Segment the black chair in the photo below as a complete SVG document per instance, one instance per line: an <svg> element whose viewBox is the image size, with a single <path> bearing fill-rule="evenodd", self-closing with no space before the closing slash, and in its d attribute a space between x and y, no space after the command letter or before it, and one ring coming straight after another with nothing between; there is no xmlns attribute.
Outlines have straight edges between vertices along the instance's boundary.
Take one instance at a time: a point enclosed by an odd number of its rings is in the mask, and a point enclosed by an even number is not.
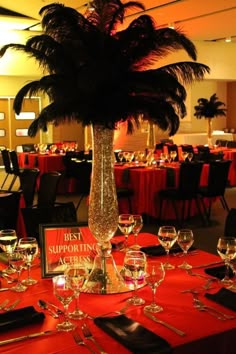
<svg viewBox="0 0 236 354"><path fill-rule="evenodd" d="M184 144L180 146L182 147L181 148L183 152L193 153L194 155L194 149L192 145L188 144Z"/></svg>
<svg viewBox="0 0 236 354"><path fill-rule="evenodd" d="M17 152L14 150L13 150L9 152L11 162L12 170L14 175L13 182L14 180L13 184L14 184L17 178L21 176L19 175L25 170L21 168L20 169L18 158Z"/></svg>
<svg viewBox="0 0 236 354"><path fill-rule="evenodd" d="M231 208L228 213L225 220L224 231L224 236L231 237L236 237L236 208Z"/></svg>
<svg viewBox="0 0 236 354"><path fill-rule="evenodd" d="M35 151L35 147L34 144L22 144L22 151L25 152L34 152Z"/></svg>
<svg viewBox="0 0 236 354"><path fill-rule="evenodd" d="M199 189L199 194L204 213L209 224L211 215L212 201L216 198L220 198L222 206L225 210L230 211L224 195L225 194L225 190L228 184L228 178L229 170L232 160L223 160L221 161L214 161L210 162L209 166L209 170L208 181L207 186L201 187ZM205 203L204 198L208 198L208 206L207 208Z"/></svg>
<svg viewBox="0 0 236 354"><path fill-rule="evenodd" d="M36 237L40 245L39 228L41 224L61 224L67 222L77 222L77 216L75 206L73 202L66 203L58 203L57 205L45 207L22 208L21 210L25 226L27 237Z"/></svg>
<svg viewBox="0 0 236 354"><path fill-rule="evenodd" d="M50 207L54 206L56 200L58 184L61 177L61 173L54 171L50 172L43 173L40 177L39 186L38 190L37 203L37 204L33 206L41 207Z"/></svg>
<svg viewBox="0 0 236 354"><path fill-rule="evenodd" d="M164 144L168 143L173 144L174 143L173 139L167 138L162 138L164 139L160 139L160 142Z"/></svg>
<svg viewBox="0 0 236 354"><path fill-rule="evenodd" d="M132 215L132 203L131 199L134 194L134 192L131 188L127 187L118 187L116 188L117 196L118 201L124 199L126 199L128 203L129 214L130 212Z"/></svg>
<svg viewBox="0 0 236 354"><path fill-rule="evenodd" d="M185 220L186 210L186 204L188 207L187 218L190 218L190 213L191 209L192 201L194 201L198 209L199 214L202 218L202 222L205 224L198 199L198 193L202 168L203 164L199 162L183 162L180 167L179 184L177 188L165 189L160 191L158 195L160 199L159 220L162 221L163 205L163 201L171 202L176 218L178 224L181 228ZM179 205L177 205L178 202L182 202L181 216L179 214Z"/></svg>
<svg viewBox="0 0 236 354"><path fill-rule="evenodd" d="M227 144L227 148L236 148L236 141L228 141Z"/></svg>
<svg viewBox="0 0 236 354"><path fill-rule="evenodd" d="M12 188L16 180L16 178L13 172L13 170L11 164L10 154L8 149L3 149L2 151L1 149L2 161L3 159L4 168L6 175L1 186L1 189L3 189L7 180L10 175L14 176L13 177L10 183L8 190L11 191Z"/></svg>
<svg viewBox="0 0 236 354"><path fill-rule="evenodd" d="M27 207L32 207L33 205L36 190L37 180L40 172L39 169L27 168L21 173L19 177L20 179L20 186L24 199L26 208Z"/></svg>
<svg viewBox="0 0 236 354"><path fill-rule="evenodd" d="M17 229L17 223L19 211L19 206L21 194L21 191L11 192L6 191L2 191L0 194L0 229Z"/></svg>

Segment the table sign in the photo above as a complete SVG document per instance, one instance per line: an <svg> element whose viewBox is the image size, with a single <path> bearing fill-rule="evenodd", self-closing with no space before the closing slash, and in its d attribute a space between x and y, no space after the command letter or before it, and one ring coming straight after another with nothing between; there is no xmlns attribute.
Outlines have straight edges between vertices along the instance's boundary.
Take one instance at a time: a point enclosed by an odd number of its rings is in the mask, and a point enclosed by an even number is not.
<svg viewBox="0 0 236 354"><path fill-rule="evenodd" d="M59 224L41 224L39 228L41 243L41 259L42 277L45 278L54 276L63 273L67 263L76 262L86 262L91 267L93 262L93 258L92 254L96 249L97 242L89 230L84 223L63 223Z"/></svg>

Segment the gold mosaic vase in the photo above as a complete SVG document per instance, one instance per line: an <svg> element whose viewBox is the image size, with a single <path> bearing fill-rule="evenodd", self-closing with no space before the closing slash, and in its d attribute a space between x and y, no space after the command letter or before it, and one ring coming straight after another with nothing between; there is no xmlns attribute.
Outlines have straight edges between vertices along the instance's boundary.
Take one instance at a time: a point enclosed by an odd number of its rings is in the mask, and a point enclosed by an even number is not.
<svg viewBox="0 0 236 354"><path fill-rule="evenodd" d="M87 292L106 294L119 292L120 287L122 287L122 279L118 271L111 253L112 248L110 241L117 229L118 221L118 208L116 188L114 174L114 158L113 145L114 131L94 124L93 129L93 162L91 186L89 200L89 211L88 224L91 232L98 242L97 249L97 255L95 258L92 270L86 283Z"/></svg>

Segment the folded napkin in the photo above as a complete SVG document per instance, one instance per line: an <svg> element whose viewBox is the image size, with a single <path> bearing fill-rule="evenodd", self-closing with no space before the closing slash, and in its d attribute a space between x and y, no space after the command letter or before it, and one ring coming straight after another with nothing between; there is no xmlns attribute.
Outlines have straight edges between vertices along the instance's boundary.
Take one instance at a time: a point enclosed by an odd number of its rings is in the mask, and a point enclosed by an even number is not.
<svg viewBox="0 0 236 354"><path fill-rule="evenodd" d="M36 311L33 306L23 308L19 309L0 314L0 331L6 331L28 325L41 322L45 319L45 317L44 313Z"/></svg>
<svg viewBox="0 0 236 354"><path fill-rule="evenodd" d="M223 279L226 273L226 266L224 265L220 266L205 269L204 271L209 275L213 276L219 279ZM231 279L234 275L233 272L231 268L229 268L229 276Z"/></svg>
<svg viewBox="0 0 236 354"><path fill-rule="evenodd" d="M225 288L221 288L217 293L213 294L206 293L205 296L209 299L215 302L224 306L225 307L234 311L236 311L236 293L233 292Z"/></svg>
<svg viewBox="0 0 236 354"><path fill-rule="evenodd" d="M137 354L141 353L150 354L172 354L172 349L167 341L141 325L129 318L124 315L113 317L98 317L94 319L95 324L105 332L115 339L123 345L133 353Z"/></svg>
<svg viewBox="0 0 236 354"><path fill-rule="evenodd" d="M166 255L166 252L164 248L160 245L155 245L157 246L152 246L142 247L140 250L148 255L153 256L159 256ZM176 243L170 250L170 254L176 253L183 252L181 248ZM197 248L193 247L194 246L190 247L189 251L192 251L196 249Z"/></svg>
<svg viewBox="0 0 236 354"><path fill-rule="evenodd" d="M166 169L166 186L169 188L175 187L175 169L171 167L163 166L162 166L159 168Z"/></svg>

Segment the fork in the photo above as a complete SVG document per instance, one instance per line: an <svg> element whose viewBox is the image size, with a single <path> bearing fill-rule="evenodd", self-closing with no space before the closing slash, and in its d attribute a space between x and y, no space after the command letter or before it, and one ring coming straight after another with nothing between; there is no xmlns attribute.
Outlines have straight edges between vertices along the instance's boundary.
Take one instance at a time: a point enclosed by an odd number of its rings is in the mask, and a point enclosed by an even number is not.
<svg viewBox="0 0 236 354"><path fill-rule="evenodd" d="M219 310L205 304L199 299L196 293L192 293L193 295L193 299L195 307L200 309L201 310L205 310L213 315L215 314L215 317L222 320L227 320L234 319L235 317L231 315L226 314Z"/></svg>
<svg viewBox="0 0 236 354"><path fill-rule="evenodd" d="M93 351L91 347L90 349L90 346L85 343L82 338L78 332L79 331L74 331L72 334L74 339L76 343L76 344L86 347L91 353L95 354L97 353Z"/></svg>
<svg viewBox="0 0 236 354"><path fill-rule="evenodd" d="M20 299L18 299L14 301L11 305L2 307L2 310L6 311L7 312L8 312L12 310L17 306L20 301Z"/></svg>
<svg viewBox="0 0 236 354"><path fill-rule="evenodd" d="M0 310L4 309L5 306L9 303L9 299L7 299L3 301L0 305Z"/></svg>
<svg viewBox="0 0 236 354"><path fill-rule="evenodd" d="M83 334L85 338L92 341L96 346L100 352L102 354L107 354L101 346L96 340L93 336L87 324L85 322L82 326L82 328Z"/></svg>

